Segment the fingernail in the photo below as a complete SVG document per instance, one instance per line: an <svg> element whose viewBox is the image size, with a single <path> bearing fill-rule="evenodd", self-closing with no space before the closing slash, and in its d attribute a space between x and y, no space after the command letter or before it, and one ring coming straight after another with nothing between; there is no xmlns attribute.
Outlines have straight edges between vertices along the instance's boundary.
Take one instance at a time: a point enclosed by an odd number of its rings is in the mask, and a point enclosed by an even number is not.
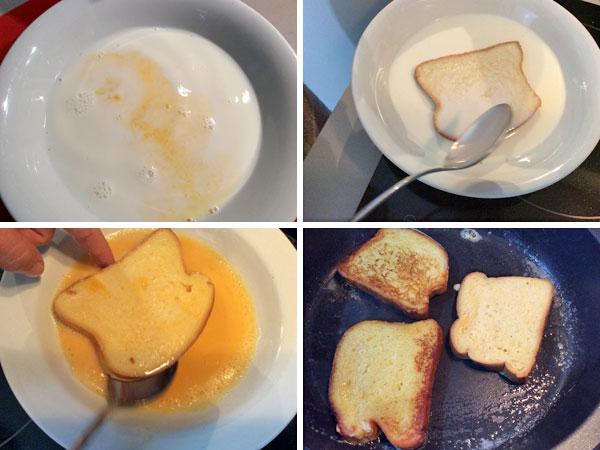
<svg viewBox="0 0 600 450"><path fill-rule="evenodd" d="M99 267L103 268L107 267L111 265L115 262L111 255L109 256L105 255L101 255L101 256L96 258L96 261Z"/></svg>
<svg viewBox="0 0 600 450"><path fill-rule="evenodd" d="M28 272L27 275L34 277L38 277L39 276L43 273L44 269L44 265L42 261L39 261L41 262L37 262Z"/></svg>

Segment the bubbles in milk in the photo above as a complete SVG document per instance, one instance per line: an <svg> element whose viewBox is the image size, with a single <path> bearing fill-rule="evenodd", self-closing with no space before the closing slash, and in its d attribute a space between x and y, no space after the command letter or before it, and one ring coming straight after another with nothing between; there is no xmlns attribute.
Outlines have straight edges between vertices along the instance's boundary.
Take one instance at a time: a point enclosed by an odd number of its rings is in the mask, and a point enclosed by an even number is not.
<svg viewBox="0 0 600 450"><path fill-rule="evenodd" d="M210 208L208 212L209 212L210 215L214 215L218 213L220 210L221 209L217 206ZM187 222L197 222L198 220L198 219L193 217L189 217L184 220Z"/></svg>
<svg viewBox="0 0 600 450"><path fill-rule="evenodd" d="M102 180L96 184L93 188L93 192L96 198L100 199L105 200L111 197L113 193L112 187L108 181Z"/></svg>
<svg viewBox="0 0 600 450"><path fill-rule="evenodd" d="M182 107L179 107L178 110L178 114L182 117L187 118L191 116L192 112L190 109Z"/></svg>
<svg viewBox="0 0 600 450"><path fill-rule="evenodd" d="M74 96L67 99L65 103L68 113L73 114L77 116L85 115L94 107L96 100L94 93L90 92L83 91L78 93Z"/></svg>
<svg viewBox="0 0 600 450"><path fill-rule="evenodd" d="M203 127L209 130L214 130L216 126L216 120L212 117L204 117L203 120Z"/></svg>
<svg viewBox="0 0 600 450"><path fill-rule="evenodd" d="M154 181L157 174L157 168L153 166L148 166L150 167L145 167L137 173L139 175L141 180L146 183L151 183Z"/></svg>
<svg viewBox="0 0 600 450"><path fill-rule="evenodd" d="M251 100L251 95L249 91L244 91L240 96L236 95L228 99L228 102L232 104L247 104L252 101Z"/></svg>

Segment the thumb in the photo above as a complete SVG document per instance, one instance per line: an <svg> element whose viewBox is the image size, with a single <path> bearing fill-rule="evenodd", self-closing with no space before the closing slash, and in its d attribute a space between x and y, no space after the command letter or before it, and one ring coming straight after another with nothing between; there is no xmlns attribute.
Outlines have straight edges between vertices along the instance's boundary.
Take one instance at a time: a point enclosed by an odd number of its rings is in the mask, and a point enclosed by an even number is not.
<svg viewBox="0 0 600 450"><path fill-rule="evenodd" d="M0 267L8 271L20 273L33 277L41 275L44 269L44 264L42 256L34 245L16 229L0 229Z"/></svg>

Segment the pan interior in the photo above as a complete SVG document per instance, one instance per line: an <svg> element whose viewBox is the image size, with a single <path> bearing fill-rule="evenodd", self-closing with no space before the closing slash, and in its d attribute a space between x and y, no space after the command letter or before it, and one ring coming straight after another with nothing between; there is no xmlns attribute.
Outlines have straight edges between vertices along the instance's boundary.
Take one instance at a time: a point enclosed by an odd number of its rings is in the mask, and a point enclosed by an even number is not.
<svg viewBox="0 0 600 450"><path fill-rule="evenodd" d="M437 320L444 330L444 347L437 371L432 400L427 449L469 449L524 448L533 443L541 443L538 435L544 427L543 421L558 407L565 393L575 388L586 366L585 346L581 345L583 333L578 309L570 288L571 281L554 258L543 251L548 239L541 230L483 230L424 230L444 246L450 256L450 273L448 290L431 301L431 317ZM336 345L344 331L357 322L374 319L401 322L412 321L395 308L354 287L334 272L335 264L373 234L376 230L307 230L305 247L305 447L310 448L350 448L337 434L327 398L327 386ZM536 365L527 383L520 385L512 383L495 372L488 371L469 361L457 358L452 354L448 342L448 331L455 318L456 291L453 287L472 271L481 271L490 276L518 275L548 278L554 283L555 295ZM367 444L371 448L395 448L382 435L380 443ZM579 424L574 423L558 431L558 440ZM593 394L597 402L600 397L597 388ZM587 233L583 230L570 230L582 233Z"/></svg>

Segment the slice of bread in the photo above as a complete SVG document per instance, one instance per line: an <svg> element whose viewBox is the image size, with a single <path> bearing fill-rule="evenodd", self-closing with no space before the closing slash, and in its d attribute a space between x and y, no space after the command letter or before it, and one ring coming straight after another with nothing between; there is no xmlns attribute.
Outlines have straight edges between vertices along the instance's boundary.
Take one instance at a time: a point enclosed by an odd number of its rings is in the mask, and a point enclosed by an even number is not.
<svg viewBox="0 0 600 450"><path fill-rule="evenodd" d="M344 333L336 349L329 386L329 400L337 421L337 431L349 442L362 443L378 439L378 426L392 444L403 449L419 448L426 440L434 377L443 346L443 331L433 318L409 324L378 321L364 321L353 326Z"/></svg>
<svg viewBox="0 0 600 450"><path fill-rule="evenodd" d="M519 41L512 41L498 44L484 49L461 54L446 56L421 63L416 67L415 78L418 84L435 103L434 126L441 135L451 140L457 140L476 119L491 107L503 103L511 105L513 117L509 129L516 129L532 117L541 104L541 100L529 84L522 67L523 59L523 52Z"/></svg>
<svg viewBox="0 0 600 450"><path fill-rule="evenodd" d="M153 233L137 247L119 261L97 273L74 284L56 296L53 307L56 317L65 324L90 337L95 344L104 367L114 378L127 379L144 377L160 371L173 364L195 341L204 327L213 306L214 288L209 279L202 274L187 274L184 267L179 240L171 230L162 229Z"/></svg>
<svg viewBox="0 0 600 450"><path fill-rule="evenodd" d="M470 359L492 370L499 371L515 382L523 382L533 369L543 336L546 322L551 306L553 295L553 287L551 282L545 279L512 276L508 277L488 278L485 274L476 272L468 275L462 281L457 300L457 320L452 324L450 332L450 341L453 352L459 357Z"/></svg>
<svg viewBox="0 0 600 450"><path fill-rule="evenodd" d="M362 289L396 306L410 316L416 318L427 318L429 313L429 300L432 295L443 292L447 289L448 275L448 255L441 245L431 238L417 231L409 229L382 229L374 236L338 265L337 270L342 276Z"/></svg>

